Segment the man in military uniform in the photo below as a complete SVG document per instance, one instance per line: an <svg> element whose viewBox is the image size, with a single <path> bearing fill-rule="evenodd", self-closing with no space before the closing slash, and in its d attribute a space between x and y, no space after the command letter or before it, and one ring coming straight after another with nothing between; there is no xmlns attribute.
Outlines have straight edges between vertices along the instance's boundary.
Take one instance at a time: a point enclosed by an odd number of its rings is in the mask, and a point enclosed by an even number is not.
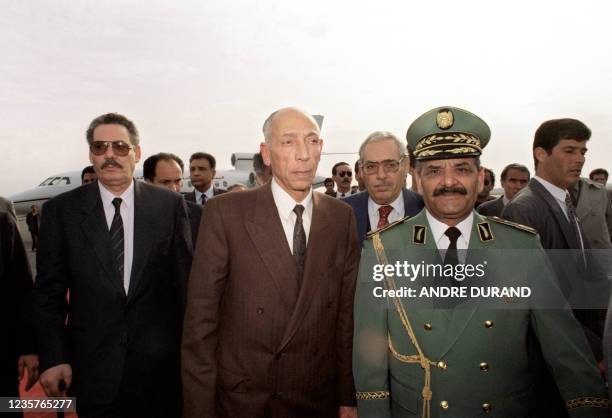
<svg viewBox="0 0 612 418"><path fill-rule="evenodd" d="M484 415L500 417L533 417L532 370L529 354L529 338L537 338L571 417L608 417L609 403L604 385L584 335L557 287L550 264L533 229L496 218L483 217L472 210L478 193L483 188L484 174L478 157L490 138L490 128L478 117L462 109L447 107L434 109L420 116L409 128L407 134L408 145L414 150L416 180L426 208L413 218L405 218L370 234L364 245L355 302L354 372L360 418L411 417L474 417ZM479 286L513 284L530 291L531 297L513 296L487 300L471 293L475 282ZM393 269L399 262L413 265L450 267L454 273L449 277L438 272L431 277L423 274L408 282L399 269ZM466 272L469 265L481 266L485 274L476 281L459 281L459 266ZM455 298L435 299L417 298L424 289L440 290L444 288L454 291ZM402 295L407 283L415 293ZM470 290L467 297L460 296L465 289Z"/></svg>

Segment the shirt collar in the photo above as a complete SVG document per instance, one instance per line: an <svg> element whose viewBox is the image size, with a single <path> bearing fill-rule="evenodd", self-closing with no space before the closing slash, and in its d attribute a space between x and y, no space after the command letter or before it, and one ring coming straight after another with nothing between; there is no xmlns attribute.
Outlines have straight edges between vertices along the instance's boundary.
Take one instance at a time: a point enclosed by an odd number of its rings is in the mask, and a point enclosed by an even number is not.
<svg viewBox="0 0 612 418"><path fill-rule="evenodd" d="M402 216L404 216L404 210L403 193L401 190L396 199L388 205L393 207L394 210ZM378 211L381 206L385 206L377 203L368 195L368 203L369 213L374 213Z"/></svg>
<svg viewBox="0 0 612 418"><path fill-rule="evenodd" d="M117 197L122 198L122 204L125 204L128 209L132 205L134 198L134 179L130 183L130 184L126 190L119 196L117 196L110 191L100 182L98 182L101 197L104 207L113 207L112 201Z"/></svg>
<svg viewBox="0 0 612 418"><path fill-rule="evenodd" d="M312 204L312 186L310 189L307 196L300 202L296 202L277 182L273 177L271 183L271 187L273 198L280 216L288 220L297 203L305 207L305 212L309 211Z"/></svg>
<svg viewBox="0 0 612 418"><path fill-rule="evenodd" d="M426 216L435 242L438 248L441 239L445 236L445 232L450 226L438 220L426 209ZM469 241L473 224L474 214L472 213L454 227L459 228L461 235L458 239L464 241L464 248L468 248L469 244Z"/></svg>
<svg viewBox="0 0 612 418"><path fill-rule="evenodd" d="M540 182L549 193L556 199L560 202L564 204L566 198L567 190L561 188L537 176L532 177Z"/></svg>

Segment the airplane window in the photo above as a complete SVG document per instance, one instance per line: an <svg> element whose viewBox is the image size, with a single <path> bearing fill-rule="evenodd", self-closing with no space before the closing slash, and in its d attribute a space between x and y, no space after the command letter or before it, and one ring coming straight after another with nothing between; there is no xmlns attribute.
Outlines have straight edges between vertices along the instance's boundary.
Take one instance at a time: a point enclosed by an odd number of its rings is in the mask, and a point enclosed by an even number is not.
<svg viewBox="0 0 612 418"><path fill-rule="evenodd" d="M56 185L61 178L59 177L54 177L48 185Z"/></svg>
<svg viewBox="0 0 612 418"><path fill-rule="evenodd" d="M50 177L46 179L38 186L45 186L49 185L51 181L52 181L54 177Z"/></svg>
<svg viewBox="0 0 612 418"><path fill-rule="evenodd" d="M61 177L59 181L55 184L60 185L67 185L71 184L70 182L70 178L68 177Z"/></svg>

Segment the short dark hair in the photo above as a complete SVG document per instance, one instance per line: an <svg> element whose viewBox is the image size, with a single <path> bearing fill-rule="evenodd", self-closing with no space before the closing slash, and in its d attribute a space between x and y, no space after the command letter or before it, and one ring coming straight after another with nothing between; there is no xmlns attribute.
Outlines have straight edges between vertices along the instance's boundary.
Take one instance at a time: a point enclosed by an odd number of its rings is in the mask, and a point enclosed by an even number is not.
<svg viewBox="0 0 612 418"><path fill-rule="evenodd" d="M580 142L589 140L591 136L591 130L582 122L578 120L569 118L563 118L544 121L535 132L532 151L539 147L544 149L548 154L552 154L552 150L562 139L572 139ZM537 168L538 163L534 151L533 155L535 167Z"/></svg>
<svg viewBox="0 0 612 418"><path fill-rule="evenodd" d="M89 165L84 168L81 173L81 181L82 183L85 175L85 174L89 173L96 174L93 165Z"/></svg>
<svg viewBox="0 0 612 418"><path fill-rule="evenodd" d="M332 168L332 175L336 175L337 169L339 166L346 165L350 167L350 165L348 163L344 162L337 162Z"/></svg>
<svg viewBox="0 0 612 418"><path fill-rule="evenodd" d="M491 183L492 188L495 184L495 176L494 172L490 169L485 167L484 170L485 174L488 173L490 175L492 184Z"/></svg>
<svg viewBox="0 0 612 418"><path fill-rule="evenodd" d="M357 160L354 165L354 171L356 175L359 173L359 166L360 160Z"/></svg>
<svg viewBox="0 0 612 418"><path fill-rule="evenodd" d="M203 152L197 152L193 154L192 154L189 160L190 164L193 160L200 159L206 159L209 163L210 167L214 170L216 167L216 159L211 154Z"/></svg>
<svg viewBox="0 0 612 418"><path fill-rule="evenodd" d="M99 116L92 120L86 132L86 138L89 145L93 142L93 135L95 130L98 126L112 124L124 126L128 130L130 141L132 145L139 145L139 134L137 129L133 122L124 115L117 113L108 113L103 115Z"/></svg>
<svg viewBox="0 0 612 418"><path fill-rule="evenodd" d="M323 184L332 183L334 183L334 180L332 178L328 177L329 178L325 178Z"/></svg>
<svg viewBox="0 0 612 418"><path fill-rule="evenodd" d="M525 166L521 164L515 163L511 163L504 168L501 174L501 181L505 181L507 176L508 170L513 169L521 171L525 173L527 173L528 178L530 178L530 173L529 169Z"/></svg>
<svg viewBox="0 0 612 418"><path fill-rule="evenodd" d="M607 182L609 175L608 171L602 168L597 168L593 170L592 170L589 175L589 179L593 180L593 177L596 175L604 175Z"/></svg>
<svg viewBox="0 0 612 418"><path fill-rule="evenodd" d="M260 152L253 154L253 170L258 174L263 174L265 171L265 165L263 159L263 158Z"/></svg>
<svg viewBox="0 0 612 418"><path fill-rule="evenodd" d="M181 170L181 174L184 173L184 165L182 160L176 154L160 152L149 157L144 161L143 166L143 176L145 180L154 181L157 163L160 161L175 161L179 166Z"/></svg>

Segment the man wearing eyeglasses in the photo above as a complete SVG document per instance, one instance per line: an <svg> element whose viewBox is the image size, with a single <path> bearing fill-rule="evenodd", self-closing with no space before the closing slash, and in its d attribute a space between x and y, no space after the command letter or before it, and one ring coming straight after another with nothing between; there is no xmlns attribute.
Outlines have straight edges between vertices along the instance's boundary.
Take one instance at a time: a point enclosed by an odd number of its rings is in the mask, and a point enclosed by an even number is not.
<svg viewBox="0 0 612 418"><path fill-rule="evenodd" d="M353 208L355 215L359 241L361 244L368 232L385 226L406 216L413 216L420 212L423 207L423 200L418 194L405 188L404 183L408 166L408 159L404 152L404 147L398 139L390 132L377 131L369 135L361 145L359 152L360 156L359 165L361 169L361 176L365 184L366 191L348 197L344 200Z"/></svg>
<svg viewBox="0 0 612 418"><path fill-rule="evenodd" d="M350 165L344 162L337 162L332 168L332 178L337 186L337 191L336 198L342 199L355 193L351 191L352 173Z"/></svg>
<svg viewBox="0 0 612 418"><path fill-rule="evenodd" d="M186 283L192 255L189 227L185 205L181 195L133 179L134 168L141 155L138 132L134 124L122 114L109 113L94 119L87 130L90 160L98 176L98 181L59 195L45 204L41 225L35 292L34 315L40 343L41 384L48 396L72 395L76 397L79 417L180 417L181 394L179 358Z"/></svg>

